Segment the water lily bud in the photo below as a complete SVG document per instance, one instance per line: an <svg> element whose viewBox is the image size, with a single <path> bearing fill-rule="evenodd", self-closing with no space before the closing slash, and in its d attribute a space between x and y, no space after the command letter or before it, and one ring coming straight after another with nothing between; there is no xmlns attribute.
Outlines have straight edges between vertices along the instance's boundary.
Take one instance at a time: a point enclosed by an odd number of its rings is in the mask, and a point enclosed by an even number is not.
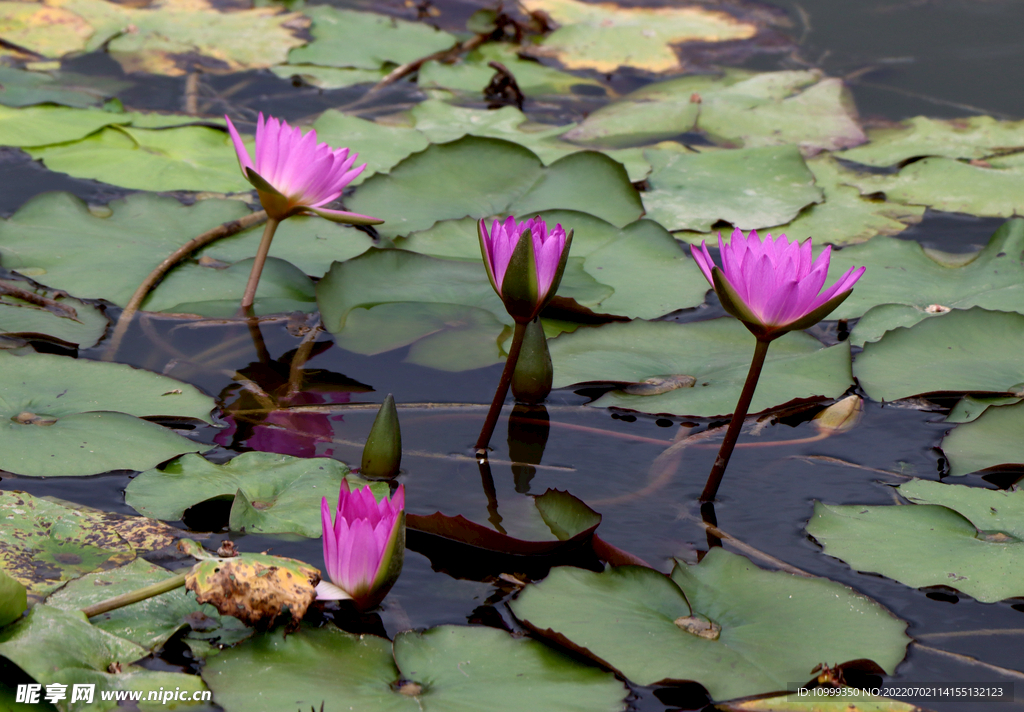
<svg viewBox="0 0 1024 712"><path fill-rule="evenodd" d="M510 216L503 222L494 219L489 233L484 219L479 222L478 229L482 256L491 284L501 298L508 313L519 323L532 321L556 294L565 267L573 235L572 230L567 234L560 224L549 231L546 222L539 217L518 223Z"/></svg>
<svg viewBox="0 0 1024 712"><path fill-rule="evenodd" d="M361 476L371 479L389 479L398 475L402 456L401 434L397 411L392 394L388 394L381 406L372 427L363 450L360 471Z"/></svg>
<svg viewBox="0 0 1024 712"><path fill-rule="evenodd" d="M826 432L830 434L845 432L853 428L860 420L863 410L863 401L858 395L850 395L827 407L815 416L812 423L819 432Z"/></svg>
<svg viewBox="0 0 1024 712"><path fill-rule="evenodd" d="M528 404L536 404L542 402L550 393L553 380L553 366L542 325L539 319L535 319L526 325L522 346L511 382L511 389L516 401Z"/></svg>
<svg viewBox="0 0 1024 712"><path fill-rule="evenodd" d="M330 581L322 581L316 586L317 600L352 600L358 610L365 611L377 606L384 598L400 574L404 558L405 536L404 485L400 485L394 495L377 502L369 486L350 491L347 481L343 481L332 523L332 509L324 497L322 501L323 548L326 574Z"/></svg>
<svg viewBox="0 0 1024 712"><path fill-rule="evenodd" d="M722 268L716 267L703 241L700 249L691 245L692 255L727 312L740 320L759 340L770 341L790 331L808 328L827 316L848 297L854 285L866 269L851 267L835 284L822 292L829 266L831 247L827 247L812 262L812 247L810 238L802 243L790 242L783 234L774 240L769 232L763 242L753 230L747 238L737 228L727 246L719 235Z"/></svg>

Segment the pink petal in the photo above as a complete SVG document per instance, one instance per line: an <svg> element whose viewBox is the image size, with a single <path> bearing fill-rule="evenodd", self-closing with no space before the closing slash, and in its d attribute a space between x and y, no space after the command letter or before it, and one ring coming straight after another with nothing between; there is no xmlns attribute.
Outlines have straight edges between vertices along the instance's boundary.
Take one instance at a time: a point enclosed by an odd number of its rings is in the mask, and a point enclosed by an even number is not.
<svg viewBox="0 0 1024 712"><path fill-rule="evenodd" d="M229 134L233 143L243 175L245 175L245 168L255 168L241 138L229 117L225 115L228 127Z"/></svg>
<svg viewBox="0 0 1024 712"><path fill-rule="evenodd" d="M712 271L714 264L709 252L706 247L706 243L703 240L699 249L694 245L690 245L691 255L696 263L709 283L714 286Z"/></svg>

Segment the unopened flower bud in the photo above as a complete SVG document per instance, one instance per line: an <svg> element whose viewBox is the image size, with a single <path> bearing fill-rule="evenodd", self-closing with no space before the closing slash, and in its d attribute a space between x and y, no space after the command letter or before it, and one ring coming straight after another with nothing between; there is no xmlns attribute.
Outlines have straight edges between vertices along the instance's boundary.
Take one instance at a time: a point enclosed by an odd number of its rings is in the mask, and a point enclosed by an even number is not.
<svg viewBox="0 0 1024 712"><path fill-rule="evenodd" d="M362 455L360 473L362 477L370 479L389 479L398 475L401 461L402 451L401 434L397 411L392 394L388 394L379 410L368 437Z"/></svg>

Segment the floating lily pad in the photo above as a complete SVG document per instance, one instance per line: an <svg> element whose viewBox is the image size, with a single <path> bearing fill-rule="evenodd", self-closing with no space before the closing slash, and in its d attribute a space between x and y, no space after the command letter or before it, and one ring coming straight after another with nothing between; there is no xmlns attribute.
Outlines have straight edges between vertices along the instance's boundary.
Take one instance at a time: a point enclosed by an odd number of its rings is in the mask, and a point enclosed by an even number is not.
<svg viewBox="0 0 1024 712"><path fill-rule="evenodd" d="M498 712L517 711L525 707L538 712L576 710L581 712L621 710L628 690L609 673L580 664L536 641L513 638L503 631L482 627L441 626L422 632L407 631L398 634L394 644L372 635L354 636L329 626L317 629L306 627L285 637L277 633L259 635L248 642L222 652L206 664L202 674L226 712L279 712L286 709L318 708L325 695L342 698L355 709L414 712L426 708L440 712L459 712L484 708Z"/></svg>
<svg viewBox="0 0 1024 712"><path fill-rule="evenodd" d="M698 565L689 566L676 562L671 579L646 567L614 567L598 573L567 567L554 569L545 580L528 586L510 605L516 616L539 634L556 637L560 642L621 672L623 676L640 685L691 680L702 684L715 701L781 690L810 677L811 671L822 660L841 662L869 658L891 674L902 658L909 639L904 632L906 626L878 604L835 582L761 570L743 557L713 547ZM808 617L808 609L823 614Z"/></svg>
<svg viewBox="0 0 1024 712"><path fill-rule="evenodd" d="M12 108L0 105L0 145L24 147L39 146L79 140L94 133L107 126L124 122L124 117L119 114L92 108L86 109L57 106L33 106L22 108Z"/></svg>
<svg viewBox="0 0 1024 712"><path fill-rule="evenodd" d="M426 62L419 70L417 82L421 89L441 89L480 94L496 74L496 70L487 64L492 61L499 62L511 72L524 96L535 97L550 94L571 94L574 87L602 87L601 83L591 78L578 76L547 67L538 62L521 59L518 55L518 48L505 43L487 43L466 55L456 64L446 64L435 61Z"/></svg>
<svg viewBox="0 0 1024 712"><path fill-rule="evenodd" d="M335 147L347 147L359 154L358 163L367 162L367 167L352 183L358 185L376 173L387 173L397 164L410 155L426 149L431 142L422 133L413 128L386 125L347 115L334 109L322 113L313 125L319 140Z"/></svg>
<svg viewBox="0 0 1024 712"><path fill-rule="evenodd" d="M503 213L523 213L555 208L577 210L591 214L621 226L638 219L643 210L637 195L621 165L601 154L583 153L570 155L545 168L532 152L516 144L495 139L467 136L451 143L435 145L402 161L387 175L372 176L346 202L350 210L386 219L377 230L390 238L428 228L440 220L467 217L484 218Z"/></svg>
<svg viewBox="0 0 1024 712"><path fill-rule="evenodd" d="M934 481L915 479L898 487L899 494L915 504L928 504L941 505L956 511L971 521L980 531L992 533L989 539L999 532L1024 540L1024 491L993 490L970 486L946 484Z"/></svg>
<svg viewBox="0 0 1024 712"><path fill-rule="evenodd" d="M248 191L252 188L240 173L236 156L226 132L199 126L188 126L158 130L118 126L108 128L79 141L30 149L28 153L35 159L40 159L51 170L68 174L78 178L89 178L128 188L151 191L171 191L178 190L224 192ZM52 138L46 143L55 144Z"/></svg>
<svg viewBox="0 0 1024 712"><path fill-rule="evenodd" d="M620 228L590 215L573 211L551 210L538 213L549 225L560 224L575 231L570 255L583 258L583 269L597 281L614 289L614 293L590 308L601 313L651 319L679 309L689 308L701 304L708 289L707 283L690 258L680 248L670 233L653 221L641 220ZM432 228L395 241L400 248L435 256L479 261L481 257L477 235L477 221L472 219L438 222Z"/></svg>
<svg viewBox="0 0 1024 712"><path fill-rule="evenodd" d="M954 309L965 309L976 306L991 310L1024 312L1024 270L1018 257L1024 249L1024 219L1015 218L1004 223L993 235L985 249L973 255L953 255L923 248L917 242L877 236L863 245L854 245L833 256L828 279L835 280L852 265L865 266L866 270L848 299L834 311L830 318L849 319L859 317L876 305L899 304L916 307L920 319L927 318L926 308L932 305ZM893 313L898 322L892 328L905 324L903 312Z"/></svg>
<svg viewBox="0 0 1024 712"><path fill-rule="evenodd" d="M357 256L376 244L368 234L349 225L338 224L318 217L298 215L285 220L278 226L268 256L290 263L311 277L322 277L334 260L343 261ZM233 236L218 240L200 251L200 256L229 264L255 256L263 231L261 225ZM216 268L224 268L226 264L217 264Z"/></svg>
<svg viewBox="0 0 1024 712"><path fill-rule="evenodd" d="M935 156L957 159L982 159L993 154L1024 148L1024 121L1011 122L999 121L989 116L978 116L941 120L918 116L906 121L896 127L869 130L870 143L844 152L841 158L872 166L883 167L901 163L911 158Z"/></svg>
<svg viewBox="0 0 1024 712"><path fill-rule="evenodd" d="M0 280L0 333L21 336L27 339L49 341L68 347L91 348L103 337L109 322L100 308L73 298L62 292L35 285L21 280ZM28 292L19 297L17 293L3 293L4 286Z"/></svg>
<svg viewBox="0 0 1024 712"><path fill-rule="evenodd" d="M857 122L851 99L840 79L824 78L817 71L788 71L753 74L746 72L730 71L721 76L709 75L690 76L648 85L590 114L581 124L564 135L567 140L604 146L633 146L674 137L685 132L700 131L717 143L747 147L795 144L806 154L852 146L866 139Z"/></svg>
<svg viewBox="0 0 1024 712"><path fill-rule="evenodd" d="M1020 358L1018 335L1024 327L1024 316L1015 313L991 312L976 307L969 310L956 310L944 315L922 321L909 328L900 328L888 332L878 341L865 344L863 352L857 356L853 371L867 394L874 400L894 400L920 394L944 392L1007 393L1024 382L1024 365Z"/></svg>
<svg viewBox="0 0 1024 712"><path fill-rule="evenodd" d="M0 104L15 107L43 104L57 104L80 108L97 106L118 92L131 86L130 82L110 78L76 74L69 72L48 72L28 71L7 67L0 67ZM44 142L49 143L52 139Z"/></svg>
<svg viewBox="0 0 1024 712"><path fill-rule="evenodd" d="M1021 397L1015 396L979 396L967 395L960 399L947 416L945 422L957 424L971 422L975 420L991 406L1012 405L1021 401Z"/></svg>
<svg viewBox="0 0 1024 712"><path fill-rule="evenodd" d="M1000 507L1014 507L1004 494L992 491L971 494L964 504L964 513L959 512L961 496L957 491L940 497L947 505L927 504L908 506L838 506L816 503L814 514L807 526L807 532L822 544L826 554L839 558L856 570L877 573L912 587L943 586L954 588L983 602L992 602L1024 595L1024 585L1014 573L1024 568L1024 543L1017 536L1001 531L983 531L978 528L994 521L1001 523ZM996 508L998 516L982 517L976 524L966 517L982 514L984 506ZM934 498L935 490L919 488L909 490ZM943 488L973 489L963 486L941 484Z"/></svg>
<svg viewBox="0 0 1024 712"><path fill-rule="evenodd" d="M512 321L487 279L486 273L480 265L464 261L444 260L402 250L372 250L344 263L336 263L316 287L323 324L341 347L360 353L373 354L413 344L408 361L444 370L464 370L490 365L503 357L497 345L506 325L511 325ZM601 285L582 270L582 260L570 258L558 292L561 297L574 299L582 307L594 307L611 294L611 288Z"/></svg>
<svg viewBox="0 0 1024 712"><path fill-rule="evenodd" d="M1024 212L1024 158L1020 153L979 163L969 163L942 157L929 157L909 164L895 174L865 175L847 180L865 194L883 192L889 200L915 205L926 206L938 211L966 213L972 215L994 217L1010 217Z"/></svg>
<svg viewBox="0 0 1024 712"><path fill-rule="evenodd" d="M219 627L216 611L211 606L201 606L182 587L148 599L89 618L90 623L98 628L150 650L160 647L179 630L189 627L191 621L205 630ZM72 613L122 594L164 581L175 575L165 569L142 559L136 559L129 563L112 570L88 574L67 584L47 598L46 604Z"/></svg>
<svg viewBox="0 0 1024 712"><path fill-rule="evenodd" d="M191 386L163 376L119 364L76 360L68 357L43 354L16 356L0 351L5 393L0 416L0 469L27 476L83 476L119 469L144 470L181 453L206 451L210 446L188 439L141 417L165 416L193 418L209 422L213 401Z"/></svg>
<svg viewBox="0 0 1024 712"><path fill-rule="evenodd" d="M295 33L309 24L299 13L282 13L276 8L233 9L223 13L205 0L163 0L147 7L131 7L94 0L51 0L56 4L77 14L97 29L89 38L86 50L104 49L127 71L179 76L199 65L206 73L227 73L267 67L284 62L290 49L305 43Z"/></svg>
<svg viewBox="0 0 1024 712"><path fill-rule="evenodd" d="M292 79L297 77L304 83L323 89L339 89L366 83L376 83L383 79L388 73L386 69L365 69L346 67L328 67L309 64L283 64L271 67L270 71L282 79Z"/></svg>
<svg viewBox="0 0 1024 712"><path fill-rule="evenodd" d="M0 527L3 534L0 550L0 561L4 570L26 588L30 599L39 600L64 582L98 570L107 570L131 562L138 553L162 547L174 539L166 535L167 527L149 520L66 506L62 503L34 497L22 492L6 491L0 494L0 512L4 512Z"/></svg>
<svg viewBox="0 0 1024 712"><path fill-rule="evenodd" d="M26 588L22 583L7 573L4 569L0 567L0 628L21 617L28 605Z"/></svg>
<svg viewBox="0 0 1024 712"><path fill-rule="evenodd" d="M685 153L648 149L643 155L652 163L652 172L647 180L651 189L641 195L648 216L671 231L684 230L706 232L720 219L744 230L765 228L789 222L807 205L822 202L823 196L796 147L786 146Z"/></svg>
<svg viewBox="0 0 1024 712"><path fill-rule="evenodd" d="M695 323L649 322L614 323L592 328L581 328L548 341L554 366L554 388L589 382L634 383L655 376L690 375L697 379L692 388L680 388L656 395L631 395L621 390L611 391L592 403L596 407L618 407L643 412L710 417L731 414L746 377L754 347L754 338L737 320L726 318ZM798 399L837 398L852 384L848 344L827 348L808 334L793 332L773 342L750 409L753 414Z"/></svg>
<svg viewBox="0 0 1024 712"><path fill-rule="evenodd" d="M41 684L65 684L69 694L74 684L95 684L92 704L70 703L71 693L56 704L60 712L78 712L82 710L110 710L119 706L115 700L104 700L101 693L119 691L142 691L142 703L138 706L146 712L160 709L163 705L145 703L150 691L180 689L186 696L206 689L199 676L144 669L128 664L145 656L147 651L133 643L89 624L82 615L39 604L23 619L0 631L0 653ZM107 672L113 666L117 666L120 672Z"/></svg>
<svg viewBox="0 0 1024 712"><path fill-rule="evenodd" d="M138 286L161 261L192 238L225 222L237 219L249 213L245 205L234 200L205 200L186 207L173 198L138 193L110 203L109 217L100 217L90 212L84 201L65 193L49 193L37 197L27 203L12 217L0 224L0 256L4 267L24 274L52 288L64 290L80 298L104 299L124 307Z"/></svg>
<svg viewBox="0 0 1024 712"><path fill-rule="evenodd" d="M989 407L972 421L959 425L945 436L941 444L941 448L950 466L950 474L955 476L983 470L1024 470L1024 447L1019 436L1024 426L1024 407L1017 403L1018 398L1012 398L1009 405Z"/></svg>
<svg viewBox="0 0 1024 712"><path fill-rule="evenodd" d="M237 456L223 465L216 465L197 455L185 455L160 468L143 472L131 481L125 491L125 502L147 516L165 520L180 520L187 509L199 503L213 499L233 500L229 522L232 530L256 533L294 533L309 537L321 537L320 501L324 497L335 498L349 469L343 463L327 458L302 458L263 452L249 452ZM376 495L381 496L387 492L386 482L371 486Z"/></svg>
<svg viewBox="0 0 1024 712"><path fill-rule="evenodd" d="M425 23L411 22L381 14L336 8L324 5L306 7L303 13L313 20L311 31L314 40L306 46L292 50L288 57L289 63L369 69L377 69L385 63L403 64L454 46L457 42L456 38Z"/></svg>
<svg viewBox="0 0 1024 712"><path fill-rule="evenodd" d="M253 257L228 265L183 264L174 269L142 303L142 310L194 314L210 317L230 317L237 314L241 298L252 270ZM304 272L288 262L275 258L268 258L262 271L253 306L256 315L301 311L310 312L316 309L314 284Z"/></svg>
<svg viewBox="0 0 1024 712"><path fill-rule="evenodd" d="M543 11L558 23L558 29L546 36L538 47L530 49L535 55L555 57L569 69L592 69L609 74L622 65L652 72L665 72L683 69L671 45L687 42L715 42L748 39L758 33L755 25L740 21L726 13L698 7L625 8L609 3L594 4L571 0L524 0L523 5L530 12Z"/></svg>

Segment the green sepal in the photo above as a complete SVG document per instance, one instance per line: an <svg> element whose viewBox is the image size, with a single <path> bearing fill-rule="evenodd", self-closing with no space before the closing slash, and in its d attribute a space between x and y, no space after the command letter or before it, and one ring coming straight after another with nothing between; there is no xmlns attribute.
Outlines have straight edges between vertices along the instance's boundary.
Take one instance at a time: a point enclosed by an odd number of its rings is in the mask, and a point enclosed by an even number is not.
<svg viewBox="0 0 1024 712"><path fill-rule="evenodd" d="M526 324L521 350L511 381L511 389L516 401L531 404L540 403L550 394L553 380L553 366L542 324L538 317Z"/></svg>
<svg viewBox="0 0 1024 712"><path fill-rule="evenodd" d="M384 400L379 410L365 444L362 455L360 474L364 479L389 479L398 475L402 456L402 447L400 425L393 395L389 393Z"/></svg>
<svg viewBox="0 0 1024 712"><path fill-rule="evenodd" d="M550 289L544 299L541 309L554 298L560 285L567 263L574 234L574 230L571 229L566 236L566 241L563 248L559 264L554 275Z"/></svg>
<svg viewBox="0 0 1024 712"><path fill-rule="evenodd" d="M320 217L335 223L353 225L378 225L384 223L386 220L356 213L334 210L327 210L319 208L306 206L298 206L290 212L290 215L296 214L308 211L314 213Z"/></svg>
<svg viewBox="0 0 1024 712"><path fill-rule="evenodd" d="M499 296L501 296L501 288L497 284L494 276L491 262L486 245L486 241L487 237L486 232L487 228L484 220L477 221L477 230L481 253L486 272L492 287Z"/></svg>
<svg viewBox="0 0 1024 712"><path fill-rule="evenodd" d="M353 600L357 608L361 611L372 609L381 603L400 575L403 567L406 536L406 515L404 509L399 515L388 541L382 556L383 563L367 594Z"/></svg>
<svg viewBox="0 0 1024 712"><path fill-rule="evenodd" d="M718 266L712 266L712 274L714 285L714 290L726 312L743 322L754 335L761 339L761 332L770 331L752 311L740 297Z"/></svg>
<svg viewBox="0 0 1024 712"><path fill-rule="evenodd" d="M530 229L524 229L510 258L499 293L507 311L517 322L525 323L533 319L539 312L542 305L539 302L536 263L536 258Z"/></svg>
<svg viewBox="0 0 1024 712"><path fill-rule="evenodd" d="M260 192L283 198L287 198L285 196L258 173L249 166L245 170L247 180Z"/></svg>

